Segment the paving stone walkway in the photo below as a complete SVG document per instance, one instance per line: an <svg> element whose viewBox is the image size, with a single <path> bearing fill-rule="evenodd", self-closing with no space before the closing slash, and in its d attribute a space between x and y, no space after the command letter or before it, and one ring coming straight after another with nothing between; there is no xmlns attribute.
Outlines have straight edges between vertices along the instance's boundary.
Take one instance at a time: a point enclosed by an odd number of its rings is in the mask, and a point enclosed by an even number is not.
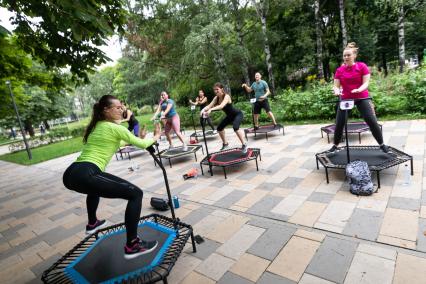
<svg viewBox="0 0 426 284"><path fill-rule="evenodd" d="M181 220L192 225L196 233L204 237L205 242L198 246L198 252L194 254L188 244L169 276L169 283L233 283L273 283L426 283L426 153L426 120L411 121L392 121L383 123L384 138L386 143L414 156L414 174L408 187L404 185L404 165L385 170L381 175L382 186L378 193L368 197L357 197L349 193L343 171L331 171L330 184L326 184L324 169L316 170L314 153L330 148L326 138L321 138L320 125L289 126L285 128L285 137L278 133L270 135L268 142L262 137L249 136L249 146L262 148L262 160L257 173L253 161L228 170L228 179L224 179L222 171L215 168L213 177L208 175L185 181L182 176L188 169L199 166L192 155L173 160L173 168L166 168L173 194L179 196L182 206L175 211ZM0 278L2 283L38 283L42 272L84 237L84 227L86 223L85 196L65 189L62 183L62 172L79 154L74 154L65 157L28 167L0 161ZM151 213L149 202L150 196L164 196L165 190L161 172L155 165L147 152L132 154L132 160L112 160L107 171L129 180L144 189L143 215ZM112 223L123 222L125 201L101 199L98 215ZM370 133L363 133L362 145L376 145ZM209 141L210 151L218 150L220 142L218 138ZM133 164L138 164L140 169L132 173L127 169ZM232 144L238 144L230 130L227 134ZM358 146L358 136L352 136L349 142Z"/></svg>

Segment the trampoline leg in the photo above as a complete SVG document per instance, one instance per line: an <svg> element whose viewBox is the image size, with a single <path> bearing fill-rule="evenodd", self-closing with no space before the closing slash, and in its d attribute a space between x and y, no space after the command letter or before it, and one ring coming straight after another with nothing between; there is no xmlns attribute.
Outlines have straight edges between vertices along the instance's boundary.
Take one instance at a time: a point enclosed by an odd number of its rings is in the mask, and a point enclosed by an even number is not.
<svg viewBox="0 0 426 284"><path fill-rule="evenodd" d="M201 169L202 175L204 175L202 163L200 163L200 167Z"/></svg>
<svg viewBox="0 0 426 284"><path fill-rule="evenodd" d="M204 152L203 145L201 145L202 153L204 156Z"/></svg>
<svg viewBox="0 0 426 284"><path fill-rule="evenodd" d="M382 187L381 186L380 181L380 175L379 171L376 171L377 173L378 188Z"/></svg>
<svg viewBox="0 0 426 284"><path fill-rule="evenodd" d="M359 134L359 144L361 144L361 133L357 133Z"/></svg>
<svg viewBox="0 0 426 284"><path fill-rule="evenodd" d="M268 134L266 133L265 132L266 136L266 140L268 141Z"/></svg>
<svg viewBox="0 0 426 284"><path fill-rule="evenodd" d="M323 132L321 128L321 138L323 138Z"/></svg>
<svg viewBox="0 0 426 284"><path fill-rule="evenodd" d="M224 175L225 179L227 179L226 171L225 167L223 167Z"/></svg>
<svg viewBox="0 0 426 284"><path fill-rule="evenodd" d="M194 154L196 163L197 161L197 156L195 151Z"/></svg>
<svg viewBox="0 0 426 284"><path fill-rule="evenodd" d="M414 173L413 164L413 159L412 157L410 161L411 165L411 174L413 177Z"/></svg>
<svg viewBox="0 0 426 284"><path fill-rule="evenodd" d="M191 232L191 241L193 249L193 253L196 253L197 251L195 241L193 232Z"/></svg>
<svg viewBox="0 0 426 284"><path fill-rule="evenodd" d="M319 170L318 157L316 157L316 162L317 170Z"/></svg>
<svg viewBox="0 0 426 284"><path fill-rule="evenodd" d="M168 284L167 278L164 278L163 280L163 284Z"/></svg>
<svg viewBox="0 0 426 284"><path fill-rule="evenodd" d="M169 160L168 158L169 162L170 168L172 168L172 165L170 157Z"/></svg>
<svg viewBox="0 0 426 284"><path fill-rule="evenodd" d="M326 177L327 184L329 184L329 180L328 169L329 168L325 167Z"/></svg>
<svg viewBox="0 0 426 284"><path fill-rule="evenodd" d="M327 132L327 136L328 144L330 143L329 134Z"/></svg>

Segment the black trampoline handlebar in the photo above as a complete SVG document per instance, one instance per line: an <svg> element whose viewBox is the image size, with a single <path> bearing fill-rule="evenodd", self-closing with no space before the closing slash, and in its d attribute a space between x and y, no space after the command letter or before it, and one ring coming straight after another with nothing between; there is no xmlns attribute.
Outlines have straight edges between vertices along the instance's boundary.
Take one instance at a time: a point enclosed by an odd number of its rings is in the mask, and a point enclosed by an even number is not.
<svg viewBox="0 0 426 284"><path fill-rule="evenodd" d="M156 163L158 164L161 169L163 173L164 180L165 182L168 199L168 202L170 207L171 213L173 220L176 220L173 203L167 175L166 171L161 161L155 154L155 150L154 146L156 146L158 149L158 144L156 141L155 143L145 149L150 153Z"/></svg>

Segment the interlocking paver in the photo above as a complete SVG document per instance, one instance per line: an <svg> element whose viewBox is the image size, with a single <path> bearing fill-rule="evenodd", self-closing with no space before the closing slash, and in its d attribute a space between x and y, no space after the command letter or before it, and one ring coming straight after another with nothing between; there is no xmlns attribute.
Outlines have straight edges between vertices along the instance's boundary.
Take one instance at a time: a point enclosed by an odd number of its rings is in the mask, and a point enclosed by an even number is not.
<svg viewBox="0 0 426 284"><path fill-rule="evenodd" d="M367 197L358 197L350 193L344 171L330 170L330 185L325 182L324 168L316 169L314 153L330 148L325 139L320 139L319 125L287 126L285 136L274 135L267 141L261 137L250 139L250 146L262 148L262 159L258 172L251 163L230 169L228 179L224 179L220 169L216 169L213 178L208 173L195 179L184 181L181 173L200 165L192 160L177 161L172 168L166 168L172 193L180 198L182 207L176 210L176 216L193 226L195 234L201 234L205 241L197 246L198 252L194 254L189 242L169 276L169 283L246 283L328 283L354 283L371 281L378 283L413 283L423 278L426 255L426 157L426 119L417 121L384 122L385 143L404 150L414 157L414 173L409 186L402 186L404 179L404 166L390 168L381 173L381 187L377 193ZM0 279L6 283L40 283L40 273L83 238L87 220L84 195L68 190L62 185L62 172L77 157L78 153L33 166L25 167L0 161ZM142 215L155 212L148 203L152 195L165 197L165 187L161 170L153 164L151 157L145 153L131 160L142 168L135 172L129 172L130 161L112 161L106 170L130 181L144 190ZM126 201L102 199L97 215L113 223L123 222ZM294 242L316 244L319 250L308 258L302 248L297 250ZM377 144L371 134L365 132L362 145ZM234 145L238 143L230 128L227 134ZM389 263L396 263L394 275L389 269ZM219 143L211 143L212 151L218 150ZM244 232L246 228L257 228L254 233ZM358 144L357 137L352 137L349 143ZM272 273L267 269L274 269L285 276ZM21 275L11 275L16 270L22 271ZM284 263L285 273L278 263ZM405 247L417 252L404 251ZM319 255L327 260L318 261ZM329 272L332 266L336 268L333 273ZM343 279L344 271L349 271ZM167 146L163 140L162 148Z"/></svg>
<svg viewBox="0 0 426 284"><path fill-rule="evenodd" d="M375 240L378 236L379 232L382 222L384 214L380 212L369 210L359 209L355 209L346 226L344 230L343 229L343 234L351 236L358 238L370 240Z"/></svg>
<svg viewBox="0 0 426 284"><path fill-rule="evenodd" d="M395 264L395 261L359 252L358 251L355 255L344 282L345 284L366 283L372 283L391 284L393 276Z"/></svg>
<svg viewBox="0 0 426 284"><path fill-rule="evenodd" d="M336 283L342 283L348 270L358 244L357 243L337 238L330 237L326 237L305 272Z"/></svg>
<svg viewBox="0 0 426 284"><path fill-rule="evenodd" d="M249 281L249 280L231 272L226 272L224 276L216 283L219 284L251 284L255 282Z"/></svg>
<svg viewBox="0 0 426 284"><path fill-rule="evenodd" d="M320 243L295 236L293 236L279 254L273 261L266 271L268 271L289 279L293 281L298 282L302 276L306 268L319 247Z"/></svg>
<svg viewBox="0 0 426 284"><path fill-rule="evenodd" d="M424 273L426 270L426 259L402 253L398 253L396 262L395 271L393 282L395 284L403 284L407 283L414 284L420 284L420 283L424 284L426 280L424 277ZM417 274L420 277L412 277Z"/></svg>

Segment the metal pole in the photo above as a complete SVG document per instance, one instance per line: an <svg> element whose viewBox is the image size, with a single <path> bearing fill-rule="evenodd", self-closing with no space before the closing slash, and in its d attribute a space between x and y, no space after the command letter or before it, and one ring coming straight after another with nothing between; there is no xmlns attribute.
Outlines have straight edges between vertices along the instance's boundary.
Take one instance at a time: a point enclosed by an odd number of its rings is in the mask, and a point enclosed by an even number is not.
<svg viewBox="0 0 426 284"><path fill-rule="evenodd" d="M349 165L350 161L349 147L348 136L347 126L348 122L349 110L346 109L345 112L345 134L346 146L347 158L347 162Z"/></svg>
<svg viewBox="0 0 426 284"><path fill-rule="evenodd" d="M10 94L14 108L19 124L23 138L27 153L30 160L32 159L32 156L30 148L27 141L22 123L18 110L18 109L15 102L13 93L11 87L11 83L10 81L6 81L6 85L8 86L10 93Z"/></svg>

